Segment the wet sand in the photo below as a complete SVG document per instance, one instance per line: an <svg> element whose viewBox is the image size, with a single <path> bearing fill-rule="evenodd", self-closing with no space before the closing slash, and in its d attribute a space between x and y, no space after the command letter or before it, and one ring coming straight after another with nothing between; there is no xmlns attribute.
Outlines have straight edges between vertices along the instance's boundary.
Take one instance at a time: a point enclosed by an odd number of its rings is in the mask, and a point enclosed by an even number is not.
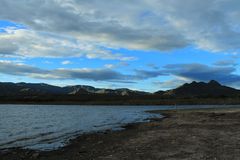
<svg viewBox="0 0 240 160"><path fill-rule="evenodd" d="M240 160L240 109L200 109L198 110L158 111L153 111L156 113L161 113L166 116L164 119L155 119L148 123L132 124L126 126L126 130L114 132L108 131L102 133L98 133L83 135L71 141L71 143L65 147L55 151L45 152L40 152L16 149L9 152L0 153L0 160L28 160L32 159L43 160L94 160L98 159L107 160L120 160L124 159L129 160L150 160L167 159L171 160L178 159L191 159L202 160L206 159L213 160Z"/></svg>

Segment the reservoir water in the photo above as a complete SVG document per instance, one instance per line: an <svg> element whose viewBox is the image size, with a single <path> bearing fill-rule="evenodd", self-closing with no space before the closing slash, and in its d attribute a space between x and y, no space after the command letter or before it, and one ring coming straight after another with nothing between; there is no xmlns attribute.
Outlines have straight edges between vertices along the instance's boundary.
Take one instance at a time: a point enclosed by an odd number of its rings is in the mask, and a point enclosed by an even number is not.
<svg viewBox="0 0 240 160"><path fill-rule="evenodd" d="M27 148L41 150L52 150L63 146L71 139L81 134L99 131L103 131L109 129L118 130L123 128L120 127L129 123L140 122L146 121L150 118L158 117L162 115L149 113L144 111L153 110L176 109L176 106L102 106L56 105L0 105L0 150L16 147ZM218 106L178 106L179 109L194 108L214 108Z"/></svg>

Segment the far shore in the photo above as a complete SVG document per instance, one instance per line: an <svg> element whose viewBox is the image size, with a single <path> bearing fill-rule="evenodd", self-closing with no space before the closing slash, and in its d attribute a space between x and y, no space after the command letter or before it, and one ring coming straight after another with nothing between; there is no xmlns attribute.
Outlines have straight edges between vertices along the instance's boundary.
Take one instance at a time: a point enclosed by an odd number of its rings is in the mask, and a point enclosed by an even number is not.
<svg viewBox="0 0 240 160"><path fill-rule="evenodd" d="M228 159L235 160L239 159L240 155L240 108L221 108L219 109L195 109L183 110L161 111L151 111L149 112L160 113L166 117L161 119L159 118L153 119L149 122L132 124L125 126L126 129L121 131L111 131L82 135L72 141L66 146L57 150L44 152L18 149L14 149L7 152L0 152L0 160L14 160L19 159L30 160L34 159L41 160L81 160L99 159L104 160L108 159L115 160L139 160L174 159L193 159L200 160L204 159L215 160L224 160Z"/></svg>
<svg viewBox="0 0 240 160"><path fill-rule="evenodd" d="M87 105L102 106L100 105L109 106L113 105L118 106L144 106L142 105L149 106L154 106L152 105L159 106L164 106L168 105L169 106L188 105L240 105L240 99L210 99L212 98L208 99L202 98L204 99L156 99L156 101L147 101L143 99L142 100L134 101L107 101L84 101L35 101L1 101L0 99L0 105L7 105L11 104L18 105Z"/></svg>

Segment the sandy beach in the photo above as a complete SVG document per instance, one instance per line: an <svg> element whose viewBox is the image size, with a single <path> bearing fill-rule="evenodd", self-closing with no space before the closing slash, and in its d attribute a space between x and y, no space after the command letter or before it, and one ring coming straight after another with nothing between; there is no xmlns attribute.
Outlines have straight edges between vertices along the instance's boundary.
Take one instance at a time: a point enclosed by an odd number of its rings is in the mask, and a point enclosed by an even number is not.
<svg viewBox="0 0 240 160"><path fill-rule="evenodd" d="M214 160L237 160L240 156L240 109L200 109L198 110L159 111L153 111L156 113L160 113L166 117L163 119L153 119L151 122L135 124L131 124L125 127L127 129L120 131L108 131L101 133L96 133L83 135L73 140L65 147L55 151L43 152L15 149L8 152L0 152L0 160L28 160L32 159L41 160L91 160L100 159L105 160L109 159L114 160L120 160L124 159L129 160L148 160L167 159L171 160L178 159L192 159L201 160L205 159Z"/></svg>

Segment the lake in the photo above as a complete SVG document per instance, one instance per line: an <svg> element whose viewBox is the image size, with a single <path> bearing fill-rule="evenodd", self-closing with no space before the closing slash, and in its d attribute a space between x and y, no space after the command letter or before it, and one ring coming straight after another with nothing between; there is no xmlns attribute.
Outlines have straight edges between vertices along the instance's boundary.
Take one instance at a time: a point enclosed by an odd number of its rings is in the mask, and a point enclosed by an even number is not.
<svg viewBox="0 0 240 160"><path fill-rule="evenodd" d="M175 106L94 106L72 105L0 105L0 149L8 149L13 147L17 147L41 150L53 150L63 146L71 139L81 134L107 130L107 129L118 130L122 129L121 126L131 123L138 122L146 122L149 118L160 117L162 115L149 113L144 111L151 110L156 110L175 109ZM214 108L218 106L178 106L179 109L194 108Z"/></svg>

